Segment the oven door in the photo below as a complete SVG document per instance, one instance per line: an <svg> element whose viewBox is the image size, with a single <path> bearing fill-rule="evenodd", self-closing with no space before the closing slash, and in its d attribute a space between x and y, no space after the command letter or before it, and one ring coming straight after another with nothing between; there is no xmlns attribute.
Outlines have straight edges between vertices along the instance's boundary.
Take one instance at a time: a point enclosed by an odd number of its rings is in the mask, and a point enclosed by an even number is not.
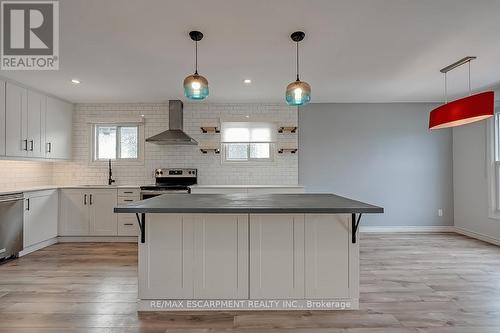
<svg viewBox="0 0 500 333"><path fill-rule="evenodd" d="M183 189L181 190L163 190L159 191L151 190L145 190L141 191L141 200L143 200L151 198L164 194L188 194L189 192L189 190Z"/></svg>

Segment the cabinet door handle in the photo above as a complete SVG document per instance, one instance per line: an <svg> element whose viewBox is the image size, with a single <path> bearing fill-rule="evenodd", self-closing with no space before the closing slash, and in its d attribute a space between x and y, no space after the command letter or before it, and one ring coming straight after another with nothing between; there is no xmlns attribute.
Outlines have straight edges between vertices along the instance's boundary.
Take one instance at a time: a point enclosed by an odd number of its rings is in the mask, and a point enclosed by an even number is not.
<svg viewBox="0 0 500 333"><path fill-rule="evenodd" d="M133 199L125 199L122 201L129 202L133 202Z"/></svg>
<svg viewBox="0 0 500 333"><path fill-rule="evenodd" d="M87 205L87 194L84 194L84 205Z"/></svg>
<svg viewBox="0 0 500 333"><path fill-rule="evenodd" d="M50 153L51 153L51 142L48 142L47 145L47 152Z"/></svg>
<svg viewBox="0 0 500 333"><path fill-rule="evenodd" d="M26 138L24 141L23 139L24 148L21 149L27 151L28 149L28 141Z"/></svg>
<svg viewBox="0 0 500 333"><path fill-rule="evenodd" d="M92 205L92 194L90 194L90 197L89 204Z"/></svg>
<svg viewBox="0 0 500 333"><path fill-rule="evenodd" d="M133 223L124 223L125 226L133 226Z"/></svg>
<svg viewBox="0 0 500 333"><path fill-rule="evenodd" d="M34 149L34 140L30 140L30 151L33 151Z"/></svg>
<svg viewBox="0 0 500 333"><path fill-rule="evenodd" d="M27 205L26 210L29 211L30 209L30 198L27 198L26 201Z"/></svg>
<svg viewBox="0 0 500 333"><path fill-rule="evenodd" d="M127 194L131 194L134 192L130 191L125 191L123 193Z"/></svg>

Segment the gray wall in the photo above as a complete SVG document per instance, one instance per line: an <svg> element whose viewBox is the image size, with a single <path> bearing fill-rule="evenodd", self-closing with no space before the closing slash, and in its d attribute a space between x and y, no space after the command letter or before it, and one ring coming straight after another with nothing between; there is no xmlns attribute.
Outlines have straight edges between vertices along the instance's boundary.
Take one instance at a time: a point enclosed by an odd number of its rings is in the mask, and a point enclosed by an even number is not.
<svg viewBox="0 0 500 333"><path fill-rule="evenodd" d="M500 220L489 218L489 199L488 192L489 190L487 172L487 155L486 129L491 123L483 121L454 128L453 133L454 182L455 226L471 233L475 236L482 236L493 241L500 242Z"/></svg>
<svg viewBox="0 0 500 333"><path fill-rule="evenodd" d="M388 104L311 104L299 110L299 183L305 186L307 192L331 192L385 207L385 214L366 216L363 221L363 226L444 226L453 225L453 181L452 158L452 131L447 129L429 132L428 127L428 114L435 104L413 103L392 103ZM445 212L441 218L437 213L440 208Z"/></svg>

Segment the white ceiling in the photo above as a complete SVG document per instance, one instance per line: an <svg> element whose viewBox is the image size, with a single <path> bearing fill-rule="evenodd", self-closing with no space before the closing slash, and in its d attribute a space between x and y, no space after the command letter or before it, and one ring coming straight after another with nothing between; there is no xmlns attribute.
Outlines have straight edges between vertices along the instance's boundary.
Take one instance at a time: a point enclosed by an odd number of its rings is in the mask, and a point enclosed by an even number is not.
<svg viewBox="0 0 500 333"><path fill-rule="evenodd" d="M301 44L301 78L312 85L312 102L365 102L438 101L442 99L443 79L439 69L465 56L472 55L479 57L472 65L473 88L480 89L500 84L500 1L496 0L253 0L174 0L60 0L61 42L60 71L2 71L2 75L74 102L158 102L183 97L182 80L194 70L194 45L187 33L195 29L202 31L206 36L199 44L199 72L209 79L210 102L284 102L285 87L294 77L295 45L289 38L291 32L300 29L306 32L306 38ZM466 67L450 72L448 84L453 95L466 92ZM76 77L83 82L76 87L69 82ZM253 82L249 87L242 83L243 78L251 78Z"/></svg>

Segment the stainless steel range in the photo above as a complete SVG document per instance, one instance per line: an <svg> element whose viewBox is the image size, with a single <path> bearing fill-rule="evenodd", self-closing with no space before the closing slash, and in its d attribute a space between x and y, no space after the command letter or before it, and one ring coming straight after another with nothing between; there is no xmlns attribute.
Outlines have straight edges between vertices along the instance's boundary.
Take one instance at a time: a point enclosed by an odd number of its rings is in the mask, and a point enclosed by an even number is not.
<svg viewBox="0 0 500 333"><path fill-rule="evenodd" d="M141 200L168 193L189 193L189 186L192 185L197 184L197 169L157 169L154 171L155 175L155 185L141 186Z"/></svg>

